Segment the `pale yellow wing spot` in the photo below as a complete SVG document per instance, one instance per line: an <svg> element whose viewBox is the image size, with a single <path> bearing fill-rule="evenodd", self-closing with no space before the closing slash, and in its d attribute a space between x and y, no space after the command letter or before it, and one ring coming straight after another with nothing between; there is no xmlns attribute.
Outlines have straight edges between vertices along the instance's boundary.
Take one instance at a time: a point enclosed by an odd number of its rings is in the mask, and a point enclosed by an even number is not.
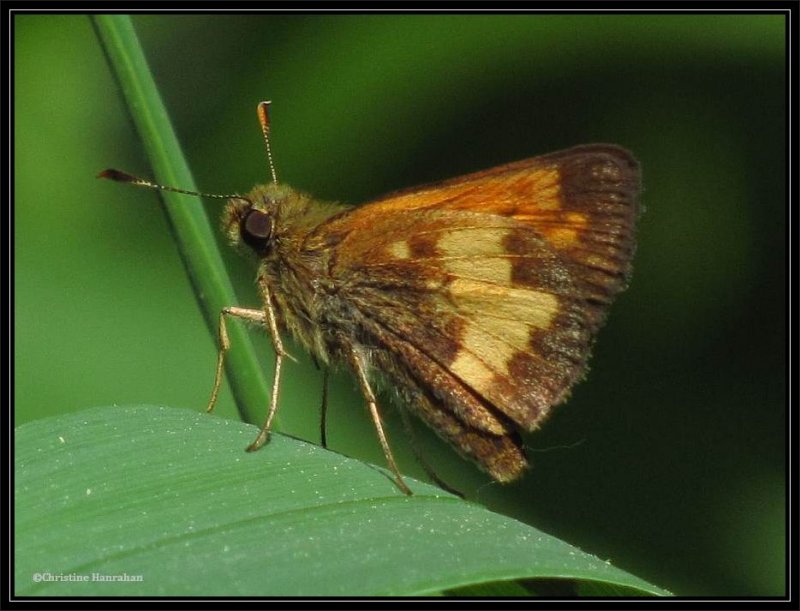
<svg viewBox="0 0 800 611"><path fill-rule="evenodd" d="M585 227L588 223L588 217L586 214L579 212L570 212L566 214L566 218L567 222Z"/></svg>
<svg viewBox="0 0 800 611"><path fill-rule="evenodd" d="M504 254L507 250L503 242L509 234L508 228L482 227L462 227L443 233L436 243L437 249L443 255L449 255L456 256L464 253L477 254L485 256Z"/></svg>
<svg viewBox="0 0 800 611"><path fill-rule="evenodd" d="M442 263L445 271L459 278L484 281L503 286L510 286L512 275L512 261L506 258L484 258L476 257L474 258L463 258L443 259Z"/></svg>
<svg viewBox="0 0 800 611"><path fill-rule="evenodd" d="M460 315L468 322L461 338L461 348L456 354L450 367L455 374L471 387L484 394L490 393L496 374L509 374L509 365L518 353L528 353L531 334L537 330L549 328L558 312L559 302L556 296L545 292L501 286L460 278L449 284L449 295Z"/></svg>
<svg viewBox="0 0 800 611"><path fill-rule="evenodd" d="M589 220L587 215L579 212L570 212L565 214L562 222L551 227L542 224L538 229L554 247L561 249L574 246L579 242L580 234L585 231Z"/></svg>
<svg viewBox="0 0 800 611"><path fill-rule="evenodd" d="M509 374L509 364L517 353L528 351L527 345L531 328L523 322L513 322L483 318L480 323L472 322L466 328L461 340L462 344L449 368L466 383L479 392L486 394L490 392L496 376Z"/></svg>
<svg viewBox="0 0 800 611"><path fill-rule="evenodd" d="M468 328L463 340L465 346L471 346L470 350L465 349L459 350L449 369L458 377L463 380L470 386L479 391L483 391L489 387L494 375L494 371L488 367L486 363L471 352L472 347L476 342L480 342L480 337L470 337L471 333L475 334L475 331Z"/></svg>
<svg viewBox="0 0 800 611"><path fill-rule="evenodd" d="M411 254L410 246L407 241L403 240L401 241L397 241L390 244L388 249L391 256L397 259L406 259L410 258Z"/></svg>
<svg viewBox="0 0 800 611"><path fill-rule="evenodd" d="M449 291L452 299L460 311L468 314L473 318L485 312L491 312L500 317L518 320L526 325L541 329L549 328L554 317L558 314L559 308L558 298L553 294L532 290L502 286L466 279L457 279L450 284Z"/></svg>
<svg viewBox="0 0 800 611"><path fill-rule="evenodd" d="M555 228L551 229L540 229L541 233L545 236L550 243L557 248L561 249L573 246L578 242L578 232L576 229L566 228Z"/></svg>

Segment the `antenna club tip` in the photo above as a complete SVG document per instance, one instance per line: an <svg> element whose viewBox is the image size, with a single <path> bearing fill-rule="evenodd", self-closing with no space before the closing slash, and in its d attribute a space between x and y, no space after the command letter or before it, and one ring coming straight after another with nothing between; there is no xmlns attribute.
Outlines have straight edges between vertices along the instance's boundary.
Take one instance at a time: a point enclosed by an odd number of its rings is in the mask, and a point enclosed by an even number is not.
<svg viewBox="0 0 800 611"><path fill-rule="evenodd" d="M257 112L259 119L262 126L262 130L268 130L270 121L269 120L269 107L271 102L267 101L263 101L258 104L257 108Z"/></svg>
<svg viewBox="0 0 800 611"><path fill-rule="evenodd" d="M109 168L104 170L97 174L96 178L100 178L107 179L119 182L132 182L136 180L134 177L126 173L112 168Z"/></svg>

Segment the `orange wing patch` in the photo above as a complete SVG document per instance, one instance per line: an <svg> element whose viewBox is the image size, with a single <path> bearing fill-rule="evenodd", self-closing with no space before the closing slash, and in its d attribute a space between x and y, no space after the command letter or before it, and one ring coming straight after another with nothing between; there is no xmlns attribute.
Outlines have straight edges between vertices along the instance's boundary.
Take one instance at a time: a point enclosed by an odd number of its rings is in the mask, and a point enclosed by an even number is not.
<svg viewBox="0 0 800 611"><path fill-rule="evenodd" d="M564 258L576 266L575 272L586 284L586 290L603 303L609 303L612 296L624 288L633 256L635 223L639 213L638 198L640 183L638 164L626 150L610 145L588 145L505 165L438 183L392 193L341 217L324 228L335 241L340 233L358 232L360 236L372 233L376 219L402 211L430 209L467 211L514 219L532 228L557 251L564 253Z"/></svg>
<svg viewBox="0 0 800 611"><path fill-rule="evenodd" d="M524 218L525 210L520 207L519 193L534 197L538 211L557 210L562 208L560 171L556 165L542 167L541 161L546 158L540 157L507 165L442 182L390 194L371 203L374 213L379 214L387 209L400 208L407 210L445 207L455 210L486 212L488 207L493 214Z"/></svg>

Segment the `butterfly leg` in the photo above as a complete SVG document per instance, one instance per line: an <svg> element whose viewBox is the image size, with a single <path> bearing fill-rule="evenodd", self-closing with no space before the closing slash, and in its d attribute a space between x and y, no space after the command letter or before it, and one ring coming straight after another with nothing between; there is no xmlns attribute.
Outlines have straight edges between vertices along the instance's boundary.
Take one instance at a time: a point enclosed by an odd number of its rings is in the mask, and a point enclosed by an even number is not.
<svg viewBox="0 0 800 611"><path fill-rule="evenodd" d="M327 448L327 414L328 394L329 372L329 368L326 366L323 371L323 380L321 406L320 419L320 433L321 447Z"/></svg>
<svg viewBox="0 0 800 611"><path fill-rule="evenodd" d="M329 368L327 365L321 366L317 358L314 354L311 354L311 360L317 370L322 370L323 374L322 395L321 399L320 422L320 446L327 449L327 409L328 395L329 373Z"/></svg>
<svg viewBox="0 0 800 611"><path fill-rule="evenodd" d="M248 446L247 451L255 451L267 442L274 417L277 410L280 379L283 357L293 358L285 350L280 336L269 290L265 280L259 278L259 285L265 305L263 310L259 310L237 307L226 307L220 312L219 325L219 342L220 346L216 368L214 384L206 412L211 412L215 406L223 376L225 355L230 348L230 340L227 332L226 319L229 316L265 325L269 328L276 356L272 391L269 408L266 420L255 441Z"/></svg>
<svg viewBox="0 0 800 611"><path fill-rule="evenodd" d="M287 357L294 359L285 351L279 331L271 293L267 279L263 276L259 276L257 283L264 307L264 313L271 336L275 353L275 364L272 390L269 408L265 422L255 440L245 449L249 452L256 451L268 441L273 420L277 410L280 385L280 381L283 359Z"/></svg>
<svg viewBox="0 0 800 611"><path fill-rule="evenodd" d="M410 421L409 415L405 409L400 409L401 420L410 443L410 446L418 462L430 479L438 486L444 490L463 499L465 495L456 489L452 487L439 477L424 457L418 445L413 426Z"/></svg>
<svg viewBox="0 0 800 611"><path fill-rule="evenodd" d="M368 381L366 364L363 356L354 349L350 349L350 361L357 375L362 392L367 400L368 406L381 446L389 467L393 474L395 483L402 492L407 495L412 495L410 488L406 485L398 468L388 443L383 427L374 393Z"/></svg>
<svg viewBox="0 0 800 611"><path fill-rule="evenodd" d="M260 310L251 309L236 307L226 307L221 310L219 318L218 334L219 344L219 349L214 382L210 399L206 411L210 412L214 409L217 399L222 380L225 355L230 347L230 343L225 320L227 316L230 316L262 324L266 323L266 316L264 312Z"/></svg>

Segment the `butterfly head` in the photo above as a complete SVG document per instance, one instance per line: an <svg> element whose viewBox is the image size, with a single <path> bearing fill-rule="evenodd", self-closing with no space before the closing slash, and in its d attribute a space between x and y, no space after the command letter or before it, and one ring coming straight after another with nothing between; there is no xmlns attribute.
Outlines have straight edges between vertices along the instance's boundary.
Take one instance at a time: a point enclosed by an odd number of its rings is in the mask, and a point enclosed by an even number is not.
<svg viewBox="0 0 800 611"><path fill-rule="evenodd" d="M297 194L289 187L272 183L256 186L245 196L233 197L229 200L222 218L222 230L232 245L245 247L260 256L267 255L271 251L275 241L279 236L279 223L287 207L291 208L291 199Z"/></svg>

